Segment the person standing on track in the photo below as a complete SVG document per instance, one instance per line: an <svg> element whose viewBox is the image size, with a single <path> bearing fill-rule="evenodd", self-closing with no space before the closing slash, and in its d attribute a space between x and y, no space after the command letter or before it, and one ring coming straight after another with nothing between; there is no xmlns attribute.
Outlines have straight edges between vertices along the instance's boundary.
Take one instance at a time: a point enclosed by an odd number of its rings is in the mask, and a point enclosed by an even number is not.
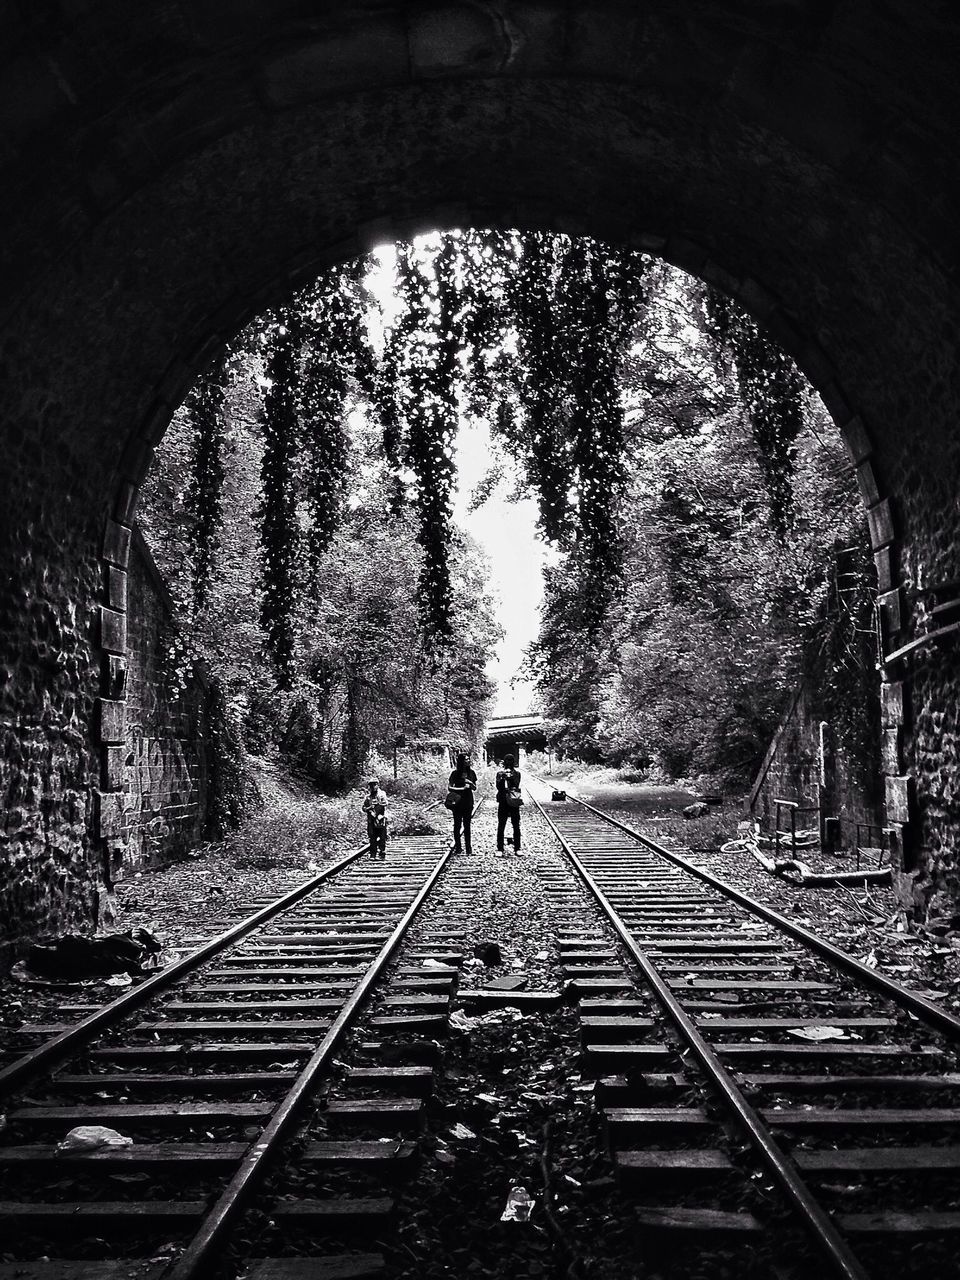
<svg viewBox="0 0 960 1280"><path fill-rule="evenodd" d="M497 849L501 854L505 854L504 839L506 823L509 817L512 824L514 853L519 855L521 847L520 820L520 808L523 802L520 790L521 774L515 767L514 757L509 754L504 757L503 766L496 774L496 792L498 808Z"/></svg>
<svg viewBox="0 0 960 1280"><path fill-rule="evenodd" d="M471 839L471 825L477 779L476 773L470 766L469 757L462 752L456 756L455 767L449 778L449 791L457 793L456 803L452 806L454 838L454 853L461 853L461 831L462 833L462 847L467 855L472 854Z"/></svg>
<svg viewBox="0 0 960 1280"><path fill-rule="evenodd" d="M387 836L387 796L380 787L378 778L373 777L368 780L368 794L364 797L362 808L367 817L367 828L370 858L375 859L378 855L381 860L385 859Z"/></svg>

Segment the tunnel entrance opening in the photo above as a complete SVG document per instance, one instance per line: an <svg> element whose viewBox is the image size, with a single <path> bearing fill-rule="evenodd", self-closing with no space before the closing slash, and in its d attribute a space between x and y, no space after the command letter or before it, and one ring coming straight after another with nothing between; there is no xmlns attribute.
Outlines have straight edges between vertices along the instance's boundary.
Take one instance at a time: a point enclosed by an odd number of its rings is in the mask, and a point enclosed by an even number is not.
<svg viewBox="0 0 960 1280"><path fill-rule="evenodd" d="M891 7L865 28L853 8L749 14L733 2L682 14L666 4L571 12L568 6L518 7L508 22L471 7L397 8L301 29L279 4L237 19L230 42L218 38L211 17L192 25L149 3L111 26L108 14L14 31L6 71L14 91L5 142L4 424L8 464L3 482L3 751L7 877L4 915L25 922L79 919L93 912L117 805L109 770L123 728L124 590L137 490L174 408L225 337L320 267L431 226L498 225L581 230L658 254L729 293L768 328L816 387L847 442L867 508L880 591L884 668L882 706L887 818L912 840L917 908L951 902L960 842L955 773L959 668L954 650L913 642L937 631L956 575L958 293L946 145L957 114L949 50L957 21L932 4L913 7L908 27Z"/></svg>
<svg viewBox="0 0 960 1280"><path fill-rule="evenodd" d="M650 579L649 607L639 609L637 624L642 630L649 630L651 624L661 623L660 642L674 643L668 634L672 628L683 631L685 623L677 620L689 619L682 606L687 601L689 582L682 592L670 584L670 554L678 554L683 564L674 571L680 578L691 570L691 563L696 562L697 577L710 578L714 588L707 592L711 609L719 609L728 644L736 647L742 640L730 621L744 608L744 601L730 598L729 587L723 585L725 576L730 581L743 576L742 568L734 569L736 557L743 554L736 550L737 542L735 533L738 520L742 534L745 527L754 531L749 536L776 546L778 536L767 527L766 500L758 501L765 491L758 471L740 494L745 479L738 472L730 472L730 456L756 449L749 430L742 436L742 427L738 427L730 444L718 442L731 432L737 415L747 412L728 408L722 396L688 411L689 421L666 428L661 421L684 411L684 393L690 391L679 372L663 372L658 362L665 358L668 371L671 359L679 365L702 359L702 346L706 342L709 351L714 340L706 330L691 330L682 340L676 339L673 329L661 336L662 313L671 315L670 325L682 330L685 322L679 318L686 314L688 327L692 317L699 314L703 302L693 281L682 273L669 271L663 264L644 261L645 298L642 323L638 318L634 326L633 348L639 350L649 345L656 354L628 357L619 378L634 389L627 399L626 417L649 419L650 426L646 435L644 429L635 425L628 430L626 446L616 448L629 458L629 487L632 489L639 483L641 493L653 486L653 500L647 497L637 504L618 509L617 519L632 527L639 521L639 527L646 529L647 539L653 545L654 532L651 522L655 518L664 518L672 529L671 538L682 543L682 547L672 547L672 544L661 550L667 554L663 564L651 568L642 555L638 560L636 548L630 547L633 560L627 572L631 592L635 598L647 588L640 579L645 574ZM259 506L265 521L274 519L266 512L286 503L289 497L273 487L276 479L276 467L286 468L294 487L300 486L302 509L297 519L305 521L306 535L298 540L305 556L312 557L317 549L312 549L312 522L317 518L316 497L311 487L319 484L322 509L318 518L326 520L329 495L341 483L342 471L349 449L356 447L357 442L340 438L341 425L338 414L345 422L353 413L369 419L369 430L365 428L359 453L369 462L372 453L381 454L380 439L384 424L377 417L377 406L384 402L408 404L416 395L442 397L444 393L434 385L433 376L425 370L432 357L425 356L419 340L410 333L410 315L421 315L420 325L430 306L425 306L419 296L416 299L405 295L411 290L409 279L401 291L405 301L398 300L394 291L401 289L398 283L386 284L384 273L392 280L384 262L393 261L395 269L400 270L394 246L385 246L363 268L367 288L370 281L379 281L379 287L387 291L374 307L378 318L372 327L377 331L376 341L383 343L383 352L379 358L384 365L388 363L388 346L393 354L389 357L403 365L409 353L394 351L388 339L378 329L383 320L380 307L384 305L393 317L390 332L407 336L402 341L413 341L417 362L415 382L403 383L398 392L393 383L400 376L395 370L388 375L391 380L389 396L381 387L371 403L367 403L367 393L357 384L352 398L343 399L342 369L334 375L332 369L339 357L334 353L342 350L345 343L356 340L349 337L353 321L345 321L343 317L357 304L355 292L359 288L356 265L348 265L343 273L326 273L322 281L310 286L294 301L285 298L273 313L248 327L239 339L231 344L230 368L236 367L236 376L241 377L240 369L243 361L251 362L245 376L250 383L249 393L236 389L230 394L236 402L226 416L226 433L231 441L229 451L237 459L237 423L256 416L258 410L249 399L250 392L259 405L256 383L265 384L268 387L263 410L270 423L263 428L266 441L252 446L249 457L245 454L242 466L260 468L264 486L270 484L272 497L265 497L266 490L259 492L250 487L228 491L226 501L228 506L245 513ZM197 524L205 519L208 512L193 510L190 516L193 530L185 545L175 527L172 539L167 517L157 509L158 497L163 505L163 495L182 490L185 486L199 494L207 481L191 473L188 480L184 478L182 457L191 430L194 429L181 414L172 434L175 440L172 454L164 447L161 451L165 470L158 487L152 483L147 487L147 510L140 515L146 518L151 540L156 533L165 542L163 561L177 580L180 595L184 596L185 580L187 597L196 589L196 580L192 584L181 573L185 554L188 558L195 558L195 549L191 545ZM488 233L479 231L468 236L461 231L444 236L429 236L418 241L419 249L404 249L404 254L418 255L421 269L420 287L429 293L439 286L436 276L438 262L448 253L468 254L482 249L487 290L492 290L490 256L494 251L486 241ZM644 741L626 742L618 749L615 725L605 728L606 743L578 743L577 734L581 731L577 723L565 727L566 738L560 750L577 758L633 765L638 758L648 756L652 744ZM510 753L516 758L521 755L521 737L523 750L545 752L548 744L542 718L534 717L530 722L504 725L497 719L487 728L487 757L499 759ZM711 680L709 670L717 654L700 646L687 676L691 680L706 674L709 677L701 689L704 699L712 701L717 707L712 716L716 720L724 718L717 690L735 675L735 666L720 670ZM710 772L717 767L717 761L691 756L689 745L671 744L670 751L656 747L657 760L665 766L668 778ZM536 394L536 385L511 381L500 367L498 376L503 386L510 388L510 395L519 395L521 402L516 406L521 415L514 426L521 435L529 434L536 437L530 441L531 461L539 465L542 441L548 428L535 426L535 420L526 421L523 415L529 407L522 403L524 395L532 396ZM410 424L389 419L393 437L391 460L388 466L388 483L393 483L401 473L406 473L404 484L417 486L422 480L405 465L409 460L406 450L410 444L409 434L418 415L414 414ZM810 509L802 504L809 501L811 480L814 490L828 477L831 468L846 470L839 446L834 446L817 459L813 471L802 482L804 498L800 499L796 517L802 529L811 528ZM381 709L376 717L379 727L373 732L391 739L396 730L401 727L416 737L439 732L438 724L414 724L410 718L413 710L397 705ZM471 327L469 304L465 299L473 298L476 284L468 275L471 269L468 259L456 259L460 296L465 310L460 309L460 303L452 308L457 316L455 328L466 333ZM299 427L290 418L290 407L282 408L282 413L288 415L277 419L280 396L291 392L298 405L295 413L321 413L324 440L320 454L315 456L315 426L303 422ZM209 369L189 397L191 408L186 417L204 421L212 386L224 375L219 365L213 374ZM645 380L652 376L659 394L661 381L675 377L682 389L677 392L677 403L670 399L665 405L635 400ZM655 627L653 651L660 655L649 674L659 693L670 685L673 673L668 650L657 646ZM241 634L258 629L254 609L244 621L240 621L234 605L229 616L224 615L214 627L217 637L240 628ZM411 548L410 557L398 551L399 543L378 548L377 559L387 577L394 579L400 570L400 560L411 558L415 549ZM376 519L374 511L367 512L371 493L377 493L377 485L355 477L356 488L350 494L351 503L355 502L365 522ZM818 560L816 570L811 559L813 544L807 545L802 538L789 553L802 559L797 563L810 582L824 567ZM814 802L828 814L837 813L839 792L836 786L826 787L825 778L819 777ZM637 686L637 655L643 646L631 639L631 626L621 627L610 642L617 648L633 645L634 656L632 662L634 670L629 671L630 685ZM699 530L698 520L707 524L704 527L710 537L720 537L721 541L734 535L734 541L715 564L716 555L705 543L699 552L694 545L705 531ZM810 422L802 430L810 430L818 448L826 448L821 438L822 433L829 434L829 426L821 410L804 410L804 420L811 411ZM569 483L579 483L578 475L572 474L562 479L563 465L554 457L550 471L548 490L566 490ZM587 591L598 595L601 583L591 575L598 571L580 563L568 547L567 557L573 556L571 563L587 584ZM679 718L687 723L684 737L696 737L694 712L699 710L696 695ZM577 242L565 237L556 237L563 262L572 262L579 251ZM745 723L743 732L752 737L749 743L741 743L739 747L751 761L757 752L756 724ZM265 526L260 532L261 555L276 556L276 527L264 543ZM500 319L505 327L527 322L523 308L514 311L518 304L512 301L508 309L503 303L512 319ZM830 570L837 580L849 578L854 567L850 556L847 554L845 566L838 561ZM287 341L283 334L298 332L297 350L304 352L294 360L283 344ZM578 601L560 598L554 605L554 614L576 611ZM239 686L230 690L231 701L237 702L238 696L250 711L250 691ZM320 402L313 381L316 368L326 362L330 369L320 385ZM489 449L500 451L489 455L500 457L506 440L498 430L488 443ZM284 380L292 375L280 371L295 366L298 371L293 377L308 389L295 392ZM272 452L268 463L262 449L275 450L278 434L288 433L290 439L283 445L282 454ZM731 786L738 762L731 760L728 746L722 750ZM764 596L762 590L750 606L759 611L772 606L769 596ZM226 535L232 560L236 560L237 530L231 528ZM254 597L259 584L252 579L240 588L240 597ZM698 462L697 441L709 426L708 448ZM362 719L363 713L358 708L363 699L362 691L355 694L353 723ZM446 398L464 405L471 399L467 391L452 393ZM731 720L741 713L736 694L728 699ZM324 540L322 554L343 559L343 547L327 550L329 544ZM208 655L214 672L224 660L224 654L212 651ZM297 478L305 470L294 456L298 450L305 450L307 479ZM569 443L563 437L563 429L555 436L551 447L565 449ZM646 482L638 479L635 473L642 457L648 473ZM527 238L513 237L511 242L518 252L526 250ZM560 302L551 322L560 334L562 331ZM330 679L339 680L343 674L325 671L321 682L326 689ZM346 450L330 472L330 451ZM315 758L327 751L324 741L310 748ZM855 621L869 631L873 624L869 610L865 621L861 617ZM772 402L777 394L775 384L762 384ZM269 571L263 580L268 582L267 590L285 588L285 578L271 588ZM539 475L535 470L532 477L529 474L523 480L528 487L536 484ZM844 504L855 504L852 482L846 487L851 491L843 500ZM814 493L814 504L826 505L827 499L824 493ZM454 736L457 745L467 745L467 739L459 729ZM480 481L480 489L486 484L482 466L473 478ZM340 767L334 762L325 776L332 780ZM412 269L406 255L400 279ZM796 785L808 788L811 780L806 769L803 782ZM590 439L593 447L601 449L601 435ZM557 337L557 347L566 349L567 337ZM694 365L694 373L709 381L709 375ZM677 346L682 347L685 341L689 349L688 355L680 356ZM298 740L302 737L302 727L295 730L291 721L291 732ZM389 742L384 737L381 755L389 755ZM658 345L664 340L669 348L669 360ZM483 411L474 408L460 410L461 420L464 413L473 414ZM581 644L590 646L593 642L585 631ZM564 713L555 709L550 715L563 721ZM583 708L580 716L590 722L589 708ZM317 709L326 722L326 695L324 695L324 708ZM341 379L338 391L331 385L330 378ZM689 490L690 509L680 490ZM759 671L754 673L753 683L762 684ZM225 655L228 665L235 662L233 653ZM876 698L875 689L867 690L867 699ZM323 331L307 336L318 323ZM461 353L466 358L467 352L473 350L468 342ZM678 720L676 708L669 713L669 719ZM736 490L732 495L726 491L728 481ZM730 725L724 730L728 743L731 737ZM220 496L207 499L212 504L222 501ZM566 280L567 291L571 281L560 270L560 276ZM701 641L709 639L709 630L702 632ZM502 362L505 359L503 352L492 360ZM601 245L589 250L607 253ZM701 714L700 720L710 720L709 712ZM751 453L754 462L744 464L756 468L756 457ZM379 500L387 508L388 502L383 494ZM253 544L245 554L256 555ZM732 503L730 512L726 512L723 503ZM833 538L833 525L824 526ZM575 453L579 447L574 439L571 450ZM870 665L873 662L872 648L867 656ZM816 537L822 537L823 529L818 526ZM858 811L851 818L853 820L864 816ZM197 443L196 450L205 449L208 446ZM316 758L311 761L311 771L319 761ZM329 530L324 529L324 539L330 537ZM659 590L656 584L667 575ZM564 644L569 647L570 637L565 637ZM591 432L599 425L590 422ZM862 559L869 564L865 549ZM521 459L527 460L527 455L521 450ZM772 723L761 732L769 733ZM684 646L678 646L681 659ZM263 672L269 684L270 673ZM380 764L374 766L374 773L380 770ZM224 388L220 387L218 395L222 397ZM619 422L621 409L615 411ZM675 459L670 456L673 450L678 455ZM430 340L442 337L438 332ZM409 369L405 376L415 376ZM339 441L335 448L329 441ZM310 710L304 704L304 715ZM760 738L761 749L766 738ZM217 460L217 466L222 466L222 459ZM345 645L347 636L340 636ZM728 528L730 516L734 523ZM415 589L411 586L411 600ZM849 512L843 519L849 521ZM868 780L868 789L873 779ZM568 358L575 361L571 353Z"/></svg>

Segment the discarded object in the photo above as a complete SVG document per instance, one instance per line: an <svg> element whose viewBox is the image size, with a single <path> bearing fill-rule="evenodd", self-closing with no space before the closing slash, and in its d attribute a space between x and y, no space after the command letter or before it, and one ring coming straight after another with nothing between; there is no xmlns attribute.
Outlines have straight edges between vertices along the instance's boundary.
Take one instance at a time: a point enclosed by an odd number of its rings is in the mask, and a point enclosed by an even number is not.
<svg viewBox="0 0 960 1280"><path fill-rule="evenodd" d="M442 962L432 957L428 957L422 961L422 967L433 968L446 968L447 966Z"/></svg>
<svg viewBox="0 0 960 1280"><path fill-rule="evenodd" d="M453 1010L449 1016L449 1025L455 1030L468 1034L478 1028L489 1027L520 1020L523 1016L516 1008L504 1008L476 1016L470 1016L459 1010Z"/></svg>
<svg viewBox="0 0 960 1280"><path fill-rule="evenodd" d="M115 1148L133 1145L133 1139L121 1134L114 1129L98 1125L82 1125L71 1129L56 1148L56 1153L71 1153L96 1150L106 1147Z"/></svg>
<svg viewBox="0 0 960 1280"><path fill-rule="evenodd" d="M554 789L551 797L552 801L566 801L567 797L567 793L563 790Z"/></svg>
<svg viewBox="0 0 960 1280"><path fill-rule="evenodd" d="M524 1186L513 1186L510 1191L500 1221L505 1222L513 1221L522 1222L528 1222L536 1202L528 1193Z"/></svg>
<svg viewBox="0 0 960 1280"><path fill-rule="evenodd" d="M474 948L474 956L484 964L489 967L500 965L503 961L501 949L498 943L491 941L485 941L477 944Z"/></svg>
<svg viewBox="0 0 960 1280"><path fill-rule="evenodd" d="M492 1011L477 1017L474 1021L481 1026L493 1026L522 1020L523 1015L519 1009L512 1007L506 1007L502 1009Z"/></svg>
<svg viewBox="0 0 960 1280"><path fill-rule="evenodd" d="M477 1135L465 1125L458 1122L452 1126L449 1132L456 1139L463 1141L476 1139Z"/></svg>
<svg viewBox="0 0 960 1280"><path fill-rule="evenodd" d="M453 1010L450 1014L448 1019L450 1027L458 1031L468 1033L474 1029L479 1020L464 1013L460 1010Z"/></svg>
<svg viewBox="0 0 960 1280"><path fill-rule="evenodd" d="M817 1042L832 1040L846 1040L850 1038L842 1028L828 1024L818 1024L809 1027L791 1028L787 1030L788 1034L807 1040Z"/></svg>
<svg viewBox="0 0 960 1280"><path fill-rule="evenodd" d="M132 985L133 980L129 973L117 973L108 977L103 980L103 984L107 986L118 987L126 987Z"/></svg>
<svg viewBox="0 0 960 1280"><path fill-rule="evenodd" d="M703 802L696 802L686 806L682 810L682 814L685 819L696 819L702 817L707 814L708 810L707 804Z"/></svg>
<svg viewBox="0 0 960 1280"><path fill-rule="evenodd" d="M775 859L761 852L754 837L746 837L724 843L720 851L725 854L749 852L766 871L800 887L833 887L849 885L891 884L891 872L889 868L851 871L815 872L805 863L798 859L786 858Z"/></svg>
<svg viewBox="0 0 960 1280"><path fill-rule="evenodd" d="M74 934L66 934L49 941L33 944L24 957L27 968L31 973L46 979L77 980L122 973L139 976L158 967L162 948L160 940L147 929L139 927L132 930L98 937Z"/></svg>
<svg viewBox="0 0 960 1280"><path fill-rule="evenodd" d="M525 975L518 975L498 977L489 980L485 983L484 990L507 991L515 991L524 988L527 984L528 980Z"/></svg>

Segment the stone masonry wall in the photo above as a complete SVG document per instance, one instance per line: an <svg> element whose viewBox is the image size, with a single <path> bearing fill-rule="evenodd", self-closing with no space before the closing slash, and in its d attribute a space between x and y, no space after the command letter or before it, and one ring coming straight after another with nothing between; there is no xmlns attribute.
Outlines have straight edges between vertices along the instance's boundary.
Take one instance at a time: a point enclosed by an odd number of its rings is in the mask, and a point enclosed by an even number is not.
<svg viewBox="0 0 960 1280"><path fill-rule="evenodd" d="M960 655L927 642L926 591L960 581L960 260L956 227L959 13L933 0L904 5L792 4L559 3L316 6L309 19L289 0L242 6L101 3L6 6L0 68L0 278L0 736L0 925L11 931L95 919L123 854L126 794L126 567L137 489L168 420L198 372L241 325L324 267L432 228L477 225L584 231L661 256L735 297L799 363L844 434L866 507L880 590L886 820L897 828L918 911L960 904Z"/></svg>
<svg viewBox="0 0 960 1280"><path fill-rule="evenodd" d="M862 822L879 829L883 824L883 779L879 771L858 766L838 735L835 719L816 689L807 683L800 686L773 740L749 795L750 810L767 832L773 831L776 814L775 799L784 799L802 806L797 816L797 829L816 828L821 816L841 818L841 845L851 848L856 834L855 823ZM874 845L879 838L879 830L863 831L862 845ZM789 813L781 809L780 829L789 829ZM826 722L823 738L823 758L821 762L821 722Z"/></svg>
<svg viewBox="0 0 960 1280"><path fill-rule="evenodd" d="M206 797L207 758L201 729L205 687L197 674L180 686L170 659L175 637L172 601L142 537L136 530L132 541L127 583L127 654L126 735L122 801L123 869L129 871L155 866L195 845L202 837Z"/></svg>
<svg viewBox="0 0 960 1280"><path fill-rule="evenodd" d="M14 939L45 929L59 930L96 921L105 905L100 854L90 837L98 761L89 729L95 715L97 669L94 656L96 616L93 604L99 584L93 550L99 531L66 501L42 521L28 491L22 521L0 521L0 562L9 567L0 574L0 787L0 962L9 957Z"/></svg>

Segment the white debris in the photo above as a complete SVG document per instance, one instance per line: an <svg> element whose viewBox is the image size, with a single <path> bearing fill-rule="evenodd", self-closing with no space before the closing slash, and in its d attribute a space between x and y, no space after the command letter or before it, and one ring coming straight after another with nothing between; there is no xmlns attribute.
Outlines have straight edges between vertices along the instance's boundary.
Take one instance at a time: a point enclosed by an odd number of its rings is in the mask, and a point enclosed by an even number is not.
<svg viewBox="0 0 960 1280"><path fill-rule="evenodd" d="M106 1147L116 1148L134 1145L132 1139L111 1128L97 1125L82 1125L72 1129L56 1147L57 1153L91 1151Z"/></svg>

